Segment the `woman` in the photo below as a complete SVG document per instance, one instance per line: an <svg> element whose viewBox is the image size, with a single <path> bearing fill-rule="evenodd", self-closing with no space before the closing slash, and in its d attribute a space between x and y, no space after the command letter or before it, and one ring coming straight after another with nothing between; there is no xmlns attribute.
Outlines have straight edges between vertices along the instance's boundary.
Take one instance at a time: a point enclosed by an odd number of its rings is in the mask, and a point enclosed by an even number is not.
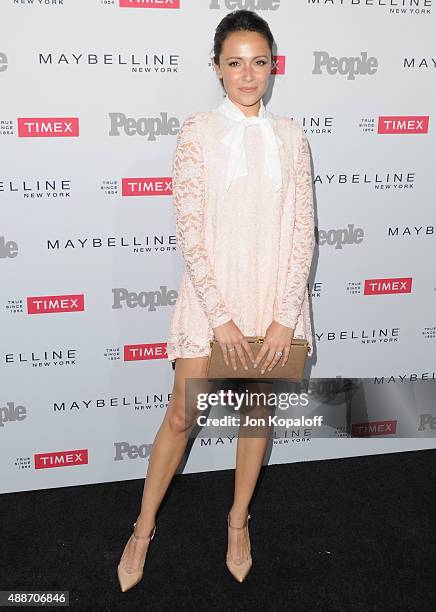
<svg viewBox="0 0 436 612"><path fill-rule="evenodd" d="M226 92L224 100L214 111L194 113L185 120L179 132L173 162L173 194L175 207L177 240L186 265L173 315L167 344L168 358L175 366L174 386L165 417L154 441L145 483L140 513L118 566L118 576L123 592L142 579L144 560L156 529L155 516L170 482L183 456L196 413L189 401L185 403L185 378L205 378L210 339L215 334L228 367L247 366L247 358L262 372L287 363L292 336L306 338L309 343L309 356L314 351L309 312L307 281L314 248L314 223L310 158L307 140L302 127L288 117L272 115L264 108L262 97L267 90L271 71L273 37L267 23L253 11L242 10L229 13L217 27L214 40L214 68ZM248 527L248 509L268 443L268 435L238 437L234 498L227 518L228 538L227 567L241 583L252 565ZM251 347L243 336L264 335L264 341L255 364ZM267 391L269 382L250 383L258 391Z"/></svg>

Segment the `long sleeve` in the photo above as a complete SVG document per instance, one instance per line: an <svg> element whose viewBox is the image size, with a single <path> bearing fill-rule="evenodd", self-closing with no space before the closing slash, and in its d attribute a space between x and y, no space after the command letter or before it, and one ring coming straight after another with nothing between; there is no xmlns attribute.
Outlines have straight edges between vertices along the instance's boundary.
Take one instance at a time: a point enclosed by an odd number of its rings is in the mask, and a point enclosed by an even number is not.
<svg viewBox="0 0 436 612"><path fill-rule="evenodd" d="M313 183L308 142L305 133L301 127L301 136L296 163L295 198L295 217L292 248L287 270L285 291L282 299L275 309L275 321L294 329L302 309L315 245L313 195Z"/></svg>
<svg viewBox="0 0 436 612"><path fill-rule="evenodd" d="M205 175L202 148L197 132L196 115L192 114L186 119L178 132L175 151L173 157L172 181L173 199L175 207L176 227L176 240L184 258L188 275L194 288L200 304L212 328L216 327L232 319L227 309L216 283L213 268L204 241Z"/></svg>

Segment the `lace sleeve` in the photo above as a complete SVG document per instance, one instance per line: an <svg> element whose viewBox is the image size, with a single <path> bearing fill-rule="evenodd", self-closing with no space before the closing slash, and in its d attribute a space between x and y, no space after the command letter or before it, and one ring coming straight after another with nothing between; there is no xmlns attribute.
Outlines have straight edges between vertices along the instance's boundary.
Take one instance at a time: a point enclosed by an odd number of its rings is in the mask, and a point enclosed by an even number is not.
<svg viewBox="0 0 436 612"><path fill-rule="evenodd" d="M178 132L175 151L173 157L172 181L173 199L175 207L176 227L176 237L177 243L183 255L187 271L201 306L212 328L216 327L232 319L228 311L216 284L214 273L204 241L204 205L205 189L204 166L202 148L197 135L195 115L190 115L184 122Z"/></svg>
<svg viewBox="0 0 436 612"><path fill-rule="evenodd" d="M292 249L288 265L286 286L283 298L275 313L275 320L282 324L295 329L296 324L302 308L304 298L315 245L313 197L313 183L308 142L306 135L302 129L296 165L295 212L295 218Z"/></svg>

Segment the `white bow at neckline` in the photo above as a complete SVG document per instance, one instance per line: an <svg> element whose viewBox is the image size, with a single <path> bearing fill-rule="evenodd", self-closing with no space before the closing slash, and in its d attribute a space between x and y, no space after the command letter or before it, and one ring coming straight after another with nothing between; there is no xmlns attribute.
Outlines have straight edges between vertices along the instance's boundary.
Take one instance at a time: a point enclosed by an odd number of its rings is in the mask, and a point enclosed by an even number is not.
<svg viewBox="0 0 436 612"><path fill-rule="evenodd" d="M265 149L264 154L264 173L271 178L276 191L282 187L281 165L278 144L280 140L274 131L269 114L265 107L261 98L258 116L246 116L241 109L234 104L227 95L216 109L228 118L233 120L234 124L226 135L220 140L230 148L225 183L226 190L234 179L248 174L244 141L245 128L251 125L259 124L262 134Z"/></svg>

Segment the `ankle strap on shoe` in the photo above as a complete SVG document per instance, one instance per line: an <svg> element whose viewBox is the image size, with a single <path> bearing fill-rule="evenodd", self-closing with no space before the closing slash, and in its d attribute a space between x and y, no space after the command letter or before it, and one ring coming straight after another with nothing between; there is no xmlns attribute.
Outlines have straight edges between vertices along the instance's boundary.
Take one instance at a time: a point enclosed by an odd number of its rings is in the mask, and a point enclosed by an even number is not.
<svg viewBox="0 0 436 612"><path fill-rule="evenodd" d="M231 525L230 524L230 514L228 514L227 520L228 524L228 528L229 527L232 529L243 529L247 526L248 522L248 520L252 517L250 516L252 515L248 514L243 526L239 527L235 527Z"/></svg>
<svg viewBox="0 0 436 612"><path fill-rule="evenodd" d="M137 536L135 532L136 525L136 521L133 525L134 528L133 535L136 539L148 539L152 540L155 534L156 530L156 524L153 528L149 536Z"/></svg>

